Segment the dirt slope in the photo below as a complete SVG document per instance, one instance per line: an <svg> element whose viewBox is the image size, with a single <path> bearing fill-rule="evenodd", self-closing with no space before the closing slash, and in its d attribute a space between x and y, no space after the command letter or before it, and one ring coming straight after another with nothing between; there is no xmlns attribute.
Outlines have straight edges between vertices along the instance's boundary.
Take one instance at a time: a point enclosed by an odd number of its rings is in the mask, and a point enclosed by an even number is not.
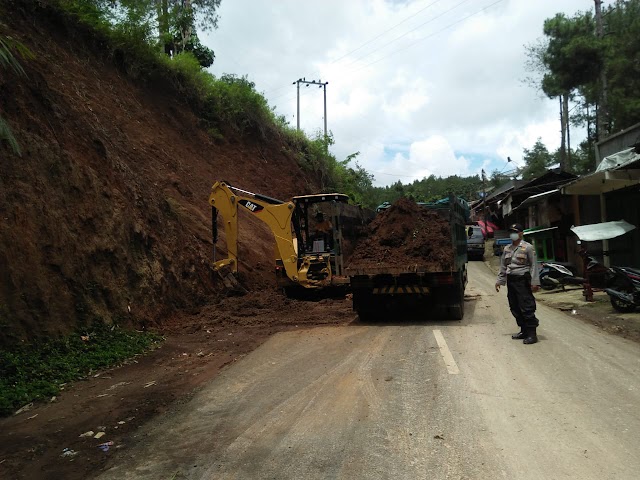
<svg viewBox="0 0 640 480"><path fill-rule="evenodd" d="M21 78L0 70L0 112L9 122L24 152L21 158L10 153L6 145L0 145L0 343L39 334L68 332L75 324L99 319L150 323L175 310L201 304L220 287L211 274L210 212L207 202L210 186L218 178L280 199L317 190L277 139L266 142L250 136L239 138L229 131L215 142L198 124L198 118L165 86L138 86L117 71L112 62L87 48L82 36L66 25L14 8L19 2L0 1L0 11L11 9L11 15L2 15L11 35L20 40L36 55L34 60L22 62L29 78ZM261 223L241 217L241 272L249 287L272 288L272 239Z"/></svg>

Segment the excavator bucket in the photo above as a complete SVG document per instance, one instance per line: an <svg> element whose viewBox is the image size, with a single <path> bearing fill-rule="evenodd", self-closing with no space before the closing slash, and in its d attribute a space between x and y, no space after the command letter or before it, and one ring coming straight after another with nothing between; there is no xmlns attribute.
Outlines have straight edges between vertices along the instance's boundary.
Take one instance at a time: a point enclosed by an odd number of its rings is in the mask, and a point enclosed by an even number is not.
<svg viewBox="0 0 640 480"><path fill-rule="evenodd" d="M222 281L226 289L228 294L232 296L240 296L244 295L249 292L243 287L234 274L230 265L224 265L216 270L219 277Z"/></svg>

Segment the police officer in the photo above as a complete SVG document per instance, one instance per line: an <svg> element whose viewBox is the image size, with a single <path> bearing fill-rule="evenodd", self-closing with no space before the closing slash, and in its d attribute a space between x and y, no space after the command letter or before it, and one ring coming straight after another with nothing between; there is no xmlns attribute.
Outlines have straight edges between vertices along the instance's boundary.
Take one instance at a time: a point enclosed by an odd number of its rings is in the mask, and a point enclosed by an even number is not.
<svg viewBox="0 0 640 480"><path fill-rule="evenodd" d="M507 284L509 307L518 325L522 329L519 333L512 335L512 339L522 339L524 344L533 344L538 341L536 332L539 322L535 315L536 303L533 293L539 290L539 277L535 251L531 244L523 240L523 227L519 224L513 224L509 229L512 244L505 246L501 261L501 265L495 286L497 293L501 286Z"/></svg>

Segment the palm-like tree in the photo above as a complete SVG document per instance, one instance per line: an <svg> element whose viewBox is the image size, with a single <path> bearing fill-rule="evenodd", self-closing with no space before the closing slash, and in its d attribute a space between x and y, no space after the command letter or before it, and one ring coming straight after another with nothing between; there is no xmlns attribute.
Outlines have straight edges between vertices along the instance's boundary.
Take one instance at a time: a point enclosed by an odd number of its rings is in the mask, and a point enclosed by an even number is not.
<svg viewBox="0 0 640 480"><path fill-rule="evenodd" d="M0 35L0 68L12 70L16 75L23 76L27 75L13 53L13 51L17 52L22 58L32 58L33 56L29 50L23 45L15 40L11 37L6 35ZM20 148L7 121L0 116L0 140L6 140L14 153L20 155ZM0 23L0 27L4 26Z"/></svg>

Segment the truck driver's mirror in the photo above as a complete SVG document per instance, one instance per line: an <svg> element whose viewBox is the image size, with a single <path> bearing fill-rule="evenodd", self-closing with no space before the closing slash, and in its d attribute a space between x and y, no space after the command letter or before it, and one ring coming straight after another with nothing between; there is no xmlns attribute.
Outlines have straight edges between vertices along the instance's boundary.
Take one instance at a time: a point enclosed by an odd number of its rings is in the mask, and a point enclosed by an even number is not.
<svg viewBox="0 0 640 480"><path fill-rule="evenodd" d="M467 231L467 235L468 237L472 237L473 235L473 228L471 227L469 227Z"/></svg>

